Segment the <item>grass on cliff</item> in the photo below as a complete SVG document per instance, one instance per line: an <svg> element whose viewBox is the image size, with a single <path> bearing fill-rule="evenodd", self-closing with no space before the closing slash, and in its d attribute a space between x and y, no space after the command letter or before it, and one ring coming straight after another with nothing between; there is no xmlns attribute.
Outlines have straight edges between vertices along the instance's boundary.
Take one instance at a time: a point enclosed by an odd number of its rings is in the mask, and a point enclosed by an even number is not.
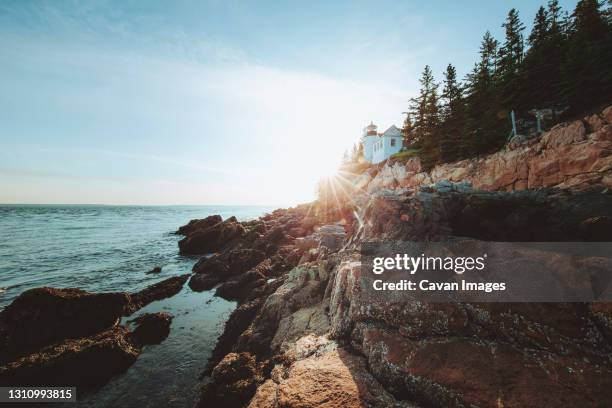
<svg viewBox="0 0 612 408"><path fill-rule="evenodd" d="M420 149L412 148L411 149L407 149L403 151L401 151L390 156L390 160L391 159L395 161L405 162L409 159L414 157L418 157L420 152Z"/></svg>

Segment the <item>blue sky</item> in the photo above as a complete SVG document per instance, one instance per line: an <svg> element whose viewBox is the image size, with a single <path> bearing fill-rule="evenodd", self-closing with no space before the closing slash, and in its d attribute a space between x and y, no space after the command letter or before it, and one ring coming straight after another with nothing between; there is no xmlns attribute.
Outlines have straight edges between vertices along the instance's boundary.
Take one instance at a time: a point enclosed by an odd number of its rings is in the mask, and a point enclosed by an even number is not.
<svg viewBox="0 0 612 408"><path fill-rule="evenodd" d="M356 142L364 125L372 120L382 128L401 123L408 99L415 94L423 65L431 64L438 79L447 63L453 63L462 77L474 64L482 34L488 29L500 40L504 37L501 26L508 9L515 6L529 29L539 1L504 1L240 2L220 1L1 1L0 7L0 203L205 204L293 204L314 199L316 180L334 171L344 152ZM561 1L563 8L572 11L576 1Z"/></svg>

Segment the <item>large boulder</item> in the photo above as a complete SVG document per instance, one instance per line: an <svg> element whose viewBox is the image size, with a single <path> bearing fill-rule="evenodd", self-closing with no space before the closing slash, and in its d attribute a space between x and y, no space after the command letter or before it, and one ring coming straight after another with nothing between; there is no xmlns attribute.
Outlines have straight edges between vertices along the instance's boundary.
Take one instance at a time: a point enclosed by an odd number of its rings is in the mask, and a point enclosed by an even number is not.
<svg viewBox="0 0 612 408"><path fill-rule="evenodd" d="M125 309L130 304L130 296L125 293L91 293L77 289L58 289L47 287L42 287L29 290L24 292L0 313L0 362L22 356L52 344L68 339L73 339L89 336L115 326L118 322Z"/></svg>
<svg viewBox="0 0 612 408"><path fill-rule="evenodd" d="M198 291L211 289L217 284L226 280L231 277L241 274L256 266L266 258L266 254L260 250L246 247L239 247L237 248L232 248L208 258L204 258L194 265L193 270L196 274L191 279L189 285L192 289Z"/></svg>
<svg viewBox="0 0 612 408"><path fill-rule="evenodd" d="M235 217L231 217L224 221L215 224L205 228L196 230L189 234L179 242L179 249L182 254L205 254L220 250L227 244L233 240L242 237L245 232L245 228L239 223Z"/></svg>
<svg viewBox="0 0 612 408"><path fill-rule="evenodd" d="M203 230L221 222L222 222L222 217L219 215L212 215L202 219L196 219L189 221L189 223L180 227L177 232L177 234L182 235L188 235L198 230Z"/></svg>
<svg viewBox="0 0 612 408"><path fill-rule="evenodd" d="M135 362L141 350L133 342L127 330L121 326L117 326L92 336L78 339L70 339L16 360L0 367L0 383L6 386L63 386L92 387L104 383L113 376L124 371Z"/></svg>
<svg viewBox="0 0 612 408"><path fill-rule="evenodd" d="M353 408L370 407L374 408L401 407L407 408L415 406L407 402L399 402L381 386L379 382L369 373L365 359L350 353L343 349L335 349L331 344L322 350L306 358L298 360L282 373L273 373L272 378L268 380L258 388L257 392L250 402L248 408L288 407L297 408L303 408L326 407L331 408L342 407Z"/></svg>
<svg viewBox="0 0 612 408"><path fill-rule="evenodd" d="M159 344L168 337L173 316L171 314L164 312L159 312L155 313L147 313L140 316L133 320L133 323L137 325L137 326L131 334L133 339L137 344L144 345Z"/></svg>
<svg viewBox="0 0 612 408"><path fill-rule="evenodd" d="M256 362L255 358L250 353L228 353L214 369L211 376L211 381L205 388L199 407L216 406L221 406L230 408L237 407L243 407L250 399L256 389L258 380Z"/></svg>

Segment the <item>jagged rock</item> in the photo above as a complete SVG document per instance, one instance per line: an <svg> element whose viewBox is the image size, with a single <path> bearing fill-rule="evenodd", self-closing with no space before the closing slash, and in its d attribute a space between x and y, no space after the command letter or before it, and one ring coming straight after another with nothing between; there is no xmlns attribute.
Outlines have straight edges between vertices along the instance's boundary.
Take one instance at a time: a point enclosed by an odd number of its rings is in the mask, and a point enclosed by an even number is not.
<svg viewBox="0 0 612 408"><path fill-rule="evenodd" d="M285 317L280 321L275 335L271 343L272 350L277 353L282 352L287 353L294 347L296 342L301 338L305 336L322 336L329 332L330 328L328 318L321 305L317 305L300 309L290 315Z"/></svg>
<svg viewBox="0 0 612 408"><path fill-rule="evenodd" d="M317 236L319 237L319 245L327 248L333 251L337 251L341 247L343 242L345 238L345 231L343 225L324 225L319 228L317 232Z"/></svg>
<svg viewBox="0 0 612 408"><path fill-rule="evenodd" d="M179 243L179 249L182 254L204 254L220 250L231 241L241 237L245 232L245 228L239 223L235 217L230 218L202 229L198 229L191 232L183 239Z"/></svg>
<svg viewBox="0 0 612 408"><path fill-rule="evenodd" d="M91 387L104 383L113 376L124 371L135 362L140 352L139 348L133 343L126 328L117 326L92 336L78 339L70 339L19 359L0 367L0 383L6 386L10 385L23 386L64 386Z"/></svg>
<svg viewBox="0 0 612 408"><path fill-rule="evenodd" d="M133 320L133 321L137 326L131 334L133 339L137 344L144 345L159 344L168 337L173 316L171 314L164 312L159 312L155 313L146 313Z"/></svg>
<svg viewBox="0 0 612 408"><path fill-rule="evenodd" d="M89 336L112 327L116 325L125 308L130 304L130 296L125 293L91 293L77 289L58 289L47 287L42 287L29 290L24 292L0 313L0 337L1 353L0 362L9 360L32 352L44 347L63 340Z"/></svg>
<svg viewBox="0 0 612 408"><path fill-rule="evenodd" d="M194 274L190 279L188 284L191 289L197 292L199 292L211 289L221 282L219 278L213 275L203 274Z"/></svg>
<svg viewBox="0 0 612 408"><path fill-rule="evenodd" d="M564 407L571 406L600 407L602 401L610 401L612 379L609 370L595 367L579 359L565 357L538 350L523 351L503 341L494 342L464 338L449 337L417 341L411 341L390 330L367 329L362 333L363 349L372 372L389 390L399 396L408 395L425 406L444 407L463 407L467 405L493 407L497 406L514 407ZM575 385L569 390L567 384Z"/></svg>
<svg viewBox="0 0 612 408"><path fill-rule="evenodd" d="M415 406L407 402L397 402L368 371L365 360L342 349L330 348L330 350L320 353L316 353L307 358L299 360L290 366L284 375L275 376L258 388L257 392L249 404L248 408L261 408L282 407L303 408L326 407L333 408L348 407L352 408L371 407L375 408L400 407L408 408Z"/></svg>
<svg viewBox="0 0 612 408"><path fill-rule="evenodd" d="M223 334L219 338L208 363L205 374L210 374L218 362L228 353L232 350L239 337L251 324L257 313L260 309L263 303L263 299L259 298L242 304L232 312L225 325Z"/></svg>
<svg viewBox="0 0 612 408"><path fill-rule="evenodd" d="M230 408L235 407L243 407L250 399L256 390L257 382L257 371L255 358L250 353L228 353L214 369L211 376L211 382L205 387L203 395L198 406L202 407L211 406L221 406Z"/></svg>
<svg viewBox="0 0 612 408"><path fill-rule="evenodd" d="M463 193L436 193L420 192L406 195L397 193L373 195L363 212L367 221L362 232L367 239L426 240L451 235L498 241L597 241L610 236L606 227L608 217L612 217L612 194L595 192L575 195L557 191L535 190L510 192L491 192L475 191ZM600 235L591 235L595 229L600 230ZM592 217L601 217L589 221Z"/></svg>
<svg viewBox="0 0 612 408"><path fill-rule="evenodd" d="M179 227L177 234L184 235L188 235L198 230L203 230L221 222L222 222L222 217L219 215L212 215L202 219L196 219L189 221L189 223L183 226Z"/></svg>
<svg viewBox="0 0 612 408"><path fill-rule="evenodd" d="M260 250L249 248L239 248L228 250L219 254L216 254L209 258L204 258L199 262L195 264L193 269L196 274L191 279L189 284L192 289L198 291L210 289L219 283L229 278L247 271L261 262L266 258L266 254Z"/></svg>
<svg viewBox="0 0 612 408"><path fill-rule="evenodd" d="M249 297L250 294L257 288L266 284L266 273L257 268L256 268L240 275L235 279L222 283L216 290L216 295L222 297L227 300L235 300L242 301Z"/></svg>
<svg viewBox="0 0 612 408"><path fill-rule="evenodd" d="M318 238L315 234L311 234L311 235L304 237L297 238L295 242L296 246L302 250L303 251L308 251L308 250L316 248L319 244L319 242Z"/></svg>
<svg viewBox="0 0 612 408"><path fill-rule="evenodd" d="M173 296L181 290L190 275L188 274L172 277L152 285L138 292L131 294L131 303L126 307L125 314L128 315L154 301L159 300Z"/></svg>

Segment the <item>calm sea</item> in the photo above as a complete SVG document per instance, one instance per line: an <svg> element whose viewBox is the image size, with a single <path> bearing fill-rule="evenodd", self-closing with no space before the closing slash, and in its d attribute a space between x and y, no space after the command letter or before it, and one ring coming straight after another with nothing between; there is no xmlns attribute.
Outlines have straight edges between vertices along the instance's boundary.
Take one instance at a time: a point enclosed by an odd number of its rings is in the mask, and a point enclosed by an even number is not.
<svg viewBox="0 0 612 408"><path fill-rule="evenodd" d="M4 307L25 290L39 286L76 287L95 292L110 291L136 291L166 278L190 272L196 258L179 256L177 242L181 237L174 234L177 228L192 219L218 213L225 218L233 215L242 220L255 218L274 208L258 206L171 206L1 205L0 213L0 307ZM116 377L100 389L78 397L87 406L191 406L197 399L199 383L198 379L228 316L236 304L213 296L212 292L194 293L186 286L175 297L152 303L137 313L168 311L174 315L170 336L160 345L146 346L138 360L127 372ZM160 274L145 274L155 266L163 267Z"/></svg>

